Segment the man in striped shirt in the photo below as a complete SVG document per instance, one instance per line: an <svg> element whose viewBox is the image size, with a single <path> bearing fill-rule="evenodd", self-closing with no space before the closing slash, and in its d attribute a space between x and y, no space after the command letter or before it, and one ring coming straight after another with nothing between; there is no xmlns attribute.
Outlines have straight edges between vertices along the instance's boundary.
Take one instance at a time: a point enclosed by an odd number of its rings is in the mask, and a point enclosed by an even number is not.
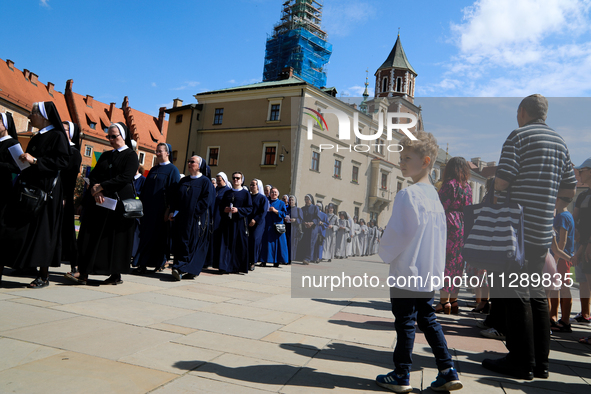
<svg viewBox="0 0 591 394"><path fill-rule="evenodd" d="M532 286L531 274L542 274L546 253L552 242L552 227L556 197L574 197L576 181L567 146L561 136L545 124L549 102L544 96L537 94L524 98L518 107L517 116L518 128L509 135L503 146L495 181L495 191L503 191L510 189L511 201L519 203L524 208L524 234L526 267L522 270L529 275L530 283L528 287L507 288L507 280L504 289L498 289L500 283L496 283L492 290L500 298L493 300L494 308L500 308L506 319L506 343L509 353L501 359L485 359L482 364L485 368L521 379L547 378L549 365L550 325L548 305L543 286Z"/></svg>

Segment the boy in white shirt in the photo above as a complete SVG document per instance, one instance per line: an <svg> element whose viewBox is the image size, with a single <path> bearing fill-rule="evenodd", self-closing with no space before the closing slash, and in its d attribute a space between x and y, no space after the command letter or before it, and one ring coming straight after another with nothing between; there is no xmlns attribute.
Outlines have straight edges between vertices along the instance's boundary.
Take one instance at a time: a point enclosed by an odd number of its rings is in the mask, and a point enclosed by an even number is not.
<svg viewBox="0 0 591 394"><path fill-rule="evenodd" d="M394 201L391 218L385 230L380 244L379 255L385 262L390 264L390 276L388 280L397 336L397 343L393 354L395 370L385 375L379 375L376 379L377 384L398 393L412 392L409 375L412 364L412 353L415 336L415 320L425 336L435 356L439 374L430 387L435 391L460 390L463 386L459 380L441 327L437 321L433 305L434 292L440 289L443 285L436 277L441 278L444 271L447 233L445 213L436 191L429 178L438 150L437 142L431 133L419 131L414 134L418 140L414 141L405 136L399 143L404 147L400 154L400 168L403 176L412 178L413 185L398 192Z"/></svg>

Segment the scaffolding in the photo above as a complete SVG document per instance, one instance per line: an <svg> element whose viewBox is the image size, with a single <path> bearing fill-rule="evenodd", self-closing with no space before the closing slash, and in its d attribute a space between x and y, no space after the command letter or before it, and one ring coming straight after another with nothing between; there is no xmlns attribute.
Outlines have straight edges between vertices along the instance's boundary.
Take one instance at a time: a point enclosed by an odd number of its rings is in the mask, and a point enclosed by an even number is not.
<svg viewBox="0 0 591 394"><path fill-rule="evenodd" d="M326 66L332 52L332 45L327 42L327 33L321 29L322 11L322 0L286 0L283 4L280 22L275 25L273 34L267 37L263 80L268 81L278 80L283 70L288 67L292 67L295 74L316 87L322 87L326 85Z"/></svg>

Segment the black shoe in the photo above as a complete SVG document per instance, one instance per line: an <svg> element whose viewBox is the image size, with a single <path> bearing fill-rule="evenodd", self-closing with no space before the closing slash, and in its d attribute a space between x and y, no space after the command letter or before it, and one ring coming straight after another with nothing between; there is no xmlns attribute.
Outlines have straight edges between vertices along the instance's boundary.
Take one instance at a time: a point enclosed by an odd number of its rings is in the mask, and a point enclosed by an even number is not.
<svg viewBox="0 0 591 394"><path fill-rule="evenodd" d="M275 268L279 267L279 263L274 263L274 267L277 267Z"/></svg>
<svg viewBox="0 0 591 394"><path fill-rule="evenodd" d="M195 278L196 276L196 275L188 273L186 273L181 276L181 278L184 280L190 280Z"/></svg>
<svg viewBox="0 0 591 394"><path fill-rule="evenodd" d="M182 279L182 274L178 269L174 268L173 267L171 274L172 273L173 278L177 281L181 281Z"/></svg>
<svg viewBox="0 0 591 394"><path fill-rule="evenodd" d="M549 373L548 369L543 368L539 368L535 367L533 371L534 378L547 379L549 378Z"/></svg>
<svg viewBox="0 0 591 394"><path fill-rule="evenodd" d="M256 270L255 269L255 264L250 264L249 270L252 271Z"/></svg>
<svg viewBox="0 0 591 394"><path fill-rule="evenodd" d="M131 274L136 275L145 275L147 271L147 268L145 267L138 267L138 268L132 271Z"/></svg>
<svg viewBox="0 0 591 394"><path fill-rule="evenodd" d="M506 359L506 357L499 359L486 359L482 361L482 366L487 369L496 372L500 374L507 375L518 379L529 380L533 380L534 375L531 369L525 369L522 367L512 366Z"/></svg>

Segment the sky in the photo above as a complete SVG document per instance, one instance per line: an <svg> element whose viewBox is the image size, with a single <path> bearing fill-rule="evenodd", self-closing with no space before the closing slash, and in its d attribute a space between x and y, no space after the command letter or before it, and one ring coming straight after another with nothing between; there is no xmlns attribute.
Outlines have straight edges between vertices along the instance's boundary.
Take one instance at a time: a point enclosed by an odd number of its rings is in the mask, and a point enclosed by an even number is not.
<svg viewBox="0 0 591 394"><path fill-rule="evenodd" d="M18 69L27 69L37 74L43 83L52 82L62 92L68 79L74 79L74 91L107 103L115 101L119 107L127 95L132 107L156 116L160 106L171 107L173 98L181 98L185 104L197 102L193 95L200 92L261 81L266 39L279 19L283 0L173 0L166 2L159 0L23 0L15 1L3 0L3 30L8 33L0 50L0 59L12 59ZM589 97L591 90L591 0L484 0L474 1L324 0L323 27L334 50L327 68L327 86L335 86L343 99L362 95L367 69L371 96L375 81L373 74L387 57L395 42L398 31L407 57L418 74L415 93L417 98L454 97L516 97L537 93L552 97ZM423 114L442 146L449 144L450 154L496 162L501 147L493 149L487 143L485 132L438 121L436 104L430 115L425 107ZM576 117L570 121L565 139L577 144L576 161L591 156L589 133L584 134L584 120ZM499 122L500 144L515 125L514 109L509 121ZM446 132L454 128L464 131Z"/></svg>

